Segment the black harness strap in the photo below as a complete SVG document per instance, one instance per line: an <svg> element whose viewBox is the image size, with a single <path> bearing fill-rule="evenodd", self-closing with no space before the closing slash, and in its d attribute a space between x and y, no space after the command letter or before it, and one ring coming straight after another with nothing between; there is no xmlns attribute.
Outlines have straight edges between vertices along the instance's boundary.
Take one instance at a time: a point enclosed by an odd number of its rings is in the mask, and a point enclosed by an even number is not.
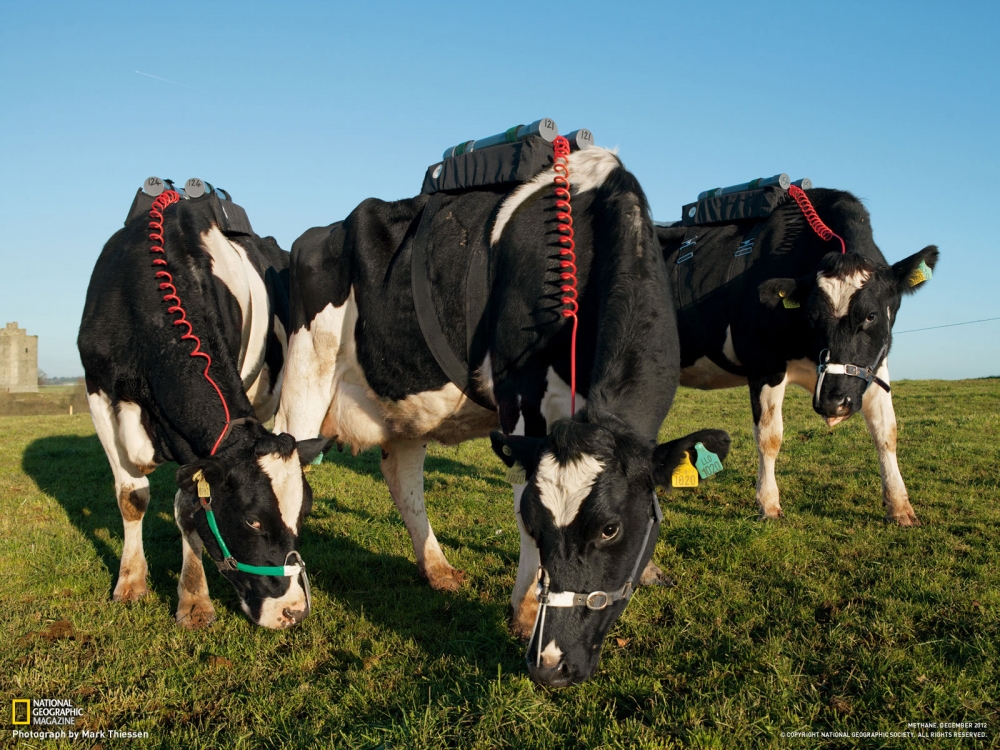
<svg viewBox="0 0 1000 750"><path fill-rule="evenodd" d="M496 407L479 394L467 361L453 351L442 328L431 293L427 255L427 250L431 235L433 219L447 194L435 192L425 206L412 246L411 269L411 285L416 315L423 337L436 361L447 378L469 398L481 407L494 411ZM478 251L471 254L470 265L467 274L466 322L467 328L467 343L470 347L476 329L485 312L487 297L487 258L485 252Z"/></svg>
<svg viewBox="0 0 1000 750"><path fill-rule="evenodd" d="M226 424L222 435L219 439L219 445L221 446L226 440L231 432L232 429L235 425L259 421L254 417L242 417L231 420Z"/></svg>
<svg viewBox="0 0 1000 750"><path fill-rule="evenodd" d="M473 364L473 343L477 332L487 313L488 293L488 250L476 243L470 253L469 266L466 278L466 339L467 363ZM475 384L471 383L471 387L475 393Z"/></svg>

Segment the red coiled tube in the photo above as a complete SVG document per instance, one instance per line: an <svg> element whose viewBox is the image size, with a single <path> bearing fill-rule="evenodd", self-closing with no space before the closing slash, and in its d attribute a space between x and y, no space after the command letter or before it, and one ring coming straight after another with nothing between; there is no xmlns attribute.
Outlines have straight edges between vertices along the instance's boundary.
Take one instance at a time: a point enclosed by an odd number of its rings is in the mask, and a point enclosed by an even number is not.
<svg viewBox="0 0 1000 750"><path fill-rule="evenodd" d="M210 455L215 454L227 430L230 420L230 414L228 405L219 387L209 374L212 359L208 354L202 351L200 338L193 334L192 324L187 320L185 311L170 273L165 270L158 270L155 274L156 279L166 279L157 286L162 291L168 291L162 299L169 304L167 314L180 314L172 323L176 326L187 326L187 331L181 336L181 340L194 340L195 346L188 356L204 358L207 363L202 375L212 386L218 395L224 410L226 424L213 445ZM170 205L179 201L180 197L176 191L168 190L156 197L150 210L150 220L148 225L151 231L148 237L154 243L149 250L154 254L164 255L163 220L163 211ZM164 258L154 258L152 262L153 266L164 267L168 265Z"/></svg>
<svg viewBox="0 0 1000 750"><path fill-rule="evenodd" d="M796 202L809 225L818 236L825 241L828 241L835 237L840 241L842 248L842 254L846 254L846 245L843 239L829 228L819 217L814 207L806 194L802 189L795 185L790 185L788 189L788 193Z"/></svg>
<svg viewBox="0 0 1000 750"><path fill-rule="evenodd" d="M561 313L564 317L573 319L571 339L570 385L571 391L571 413L575 413L576 377L576 347L578 323L578 284L568 162L570 151L569 141L564 136L558 136L554 142L554 176L553 181L555 185L557 230L560 234L560 279L562 283L560 289L563 294L561 301L566 307Z"/></svg>

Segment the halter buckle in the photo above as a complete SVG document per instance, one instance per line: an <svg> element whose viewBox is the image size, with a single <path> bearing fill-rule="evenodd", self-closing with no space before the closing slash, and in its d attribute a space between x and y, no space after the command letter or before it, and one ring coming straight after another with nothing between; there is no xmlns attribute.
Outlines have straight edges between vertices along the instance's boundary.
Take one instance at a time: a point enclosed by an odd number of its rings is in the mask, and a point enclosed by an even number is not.
<svg viewBox="0 0 1000 750"><path fill-rule="evenodd" d="M606 608L610 602L610 597L605 591L594 591L587 596L586 605L590 610L602 610Z"/></svg>
<svg viewBox="0 0 1000 750"><path fill-rule="evenodd" d="M220 572L235 572L238 570L237 565L237 561L232 556L228 556L221 561L215 561L217 567Z"/></svg>

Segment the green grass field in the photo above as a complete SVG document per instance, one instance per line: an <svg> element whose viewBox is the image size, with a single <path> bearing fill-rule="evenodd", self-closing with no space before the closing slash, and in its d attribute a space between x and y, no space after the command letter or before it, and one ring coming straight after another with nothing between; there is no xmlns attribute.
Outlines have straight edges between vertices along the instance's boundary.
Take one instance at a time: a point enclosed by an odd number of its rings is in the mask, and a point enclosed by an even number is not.
<svg viewBox="0 0 1000 750"><path fill-rule="evenodd" d="M469 573L462 591L450 596L433 592L417 574L408 535L380 477L377 452L334 454L309 475L317 499L301 545L313 585L313 614L300 628L276 633L255 627L240 612L234 590L205 562L218 619L209 629L189 633L172 624L182 546L172 518L173 465L152 475L153 498L144 527L152 593L140 603L120 606L110 601L123 535L110 472L88 416L0 417L0 600L6 624L0 651L0 697L70 699L85 712L76 729L148 731L149 739L140 744L101 740L102 747L483 747L875 747L998 746L1000 730L1000 379L956 382L902 382L892 386L900 425L899 459L921 527L904 530L884 523L876 454L859 415L831 431L811 411L807 394L796 390L785 402L785 444L777 466L785 518L777 523L757 521L754 500L756 461L746 390L709 393L681 390L660 437L675 437L701 427L726 428L735 439L725 472L707 484L662 498L665 521L654 559L677 582L675 588L641 588L606 642L600 669L588 684L556 692L540 688L527 679L523 645L509 634L506 617L519 549L509 486L486 441L430 449L426 467L427 501L432 522L451 562ZM909 722L985 722L987 740L786 739L781 732L905 732ZM12 742L7 718L2 741ZM23 746L54 746L23 739Z"/></svg>

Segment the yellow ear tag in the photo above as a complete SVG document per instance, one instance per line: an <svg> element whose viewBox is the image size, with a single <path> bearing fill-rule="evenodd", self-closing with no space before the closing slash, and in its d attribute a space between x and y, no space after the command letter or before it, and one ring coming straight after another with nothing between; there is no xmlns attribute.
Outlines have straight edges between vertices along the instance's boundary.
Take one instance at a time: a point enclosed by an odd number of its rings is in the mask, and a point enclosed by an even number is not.
<svg viewBox="0 0 1000 750"><path fill-rule="evenodd" d="M526 481L526 473L522 464L517 460L508 470L506 477L507 481L512 484L524 484Z"/></svg>
<svg viewBox="0 0 1000 750"><path fill-rule="evenodd" d="M209 483L205 478L202 471L199 468L191 478L197 482L198 497L203 498L207 498L211 496Z"/></svg>
<svg viewBox="0 0 1000 750"><path fill-rule="evenodd" d="M793 309L800 308L800 303L793 299L786 297L782 299L783 306L787 309Z"/></svg>
<svg viewBox="0 0 1000 750"><path fill-rule="evenodd" d="M672 475L672 487L697 487L699 483L699 474L697 469L692 465L686 451L685 453L682 462L676 467Z"/></svg>
<svg viewBox="0 0 1000 750"><path fill-rule="evenodd" d="M911 287L914 287L932 278L932 272L929 266L923 261L921 261L917 268L914 270L908 278L908 282Z"/></svg>

